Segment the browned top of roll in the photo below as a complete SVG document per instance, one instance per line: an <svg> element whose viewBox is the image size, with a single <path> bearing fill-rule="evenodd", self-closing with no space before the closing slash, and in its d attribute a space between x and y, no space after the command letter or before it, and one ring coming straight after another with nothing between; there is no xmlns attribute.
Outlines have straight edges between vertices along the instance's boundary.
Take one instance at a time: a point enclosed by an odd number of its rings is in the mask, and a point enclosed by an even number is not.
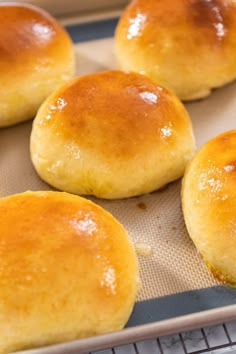
<svg viewBox="0 0 236 354"><path fill-rule="evenodd" d="M19 3L2 3L0 6L0 65L1 81L4 74L9 78L9 71L14 70L14 76L19 75L24 75L39 63L40 67L44 64L45 66L50 65L50 57L54 57L54 60L62 58L67 55L68 51L70 50L71 42L66 32L56 20L44 11L33 6Z"/></svg>
<svg viewBox="0 0 236 354"><path fill-rule="evenodd" d="M127 36L134 37L144 45L149 43L151 39L166 31L176 35L176 41L180 41L183 46L182 50L186 49L186 56L191 55L190 49L189 45L193 46L210 45L214 47L219 46L226 43L231 35L230 30L235 28L235 2L231 0L174 0L163 0L159 1L151 0L133 0L124 13L119 26L124 26L127 31ZM182 36L177 36L180 31Z"/></svg>
<svg viewBox="0 0 236 354"><path fill-rule="evenodd" d="M135 252L125 230L112 215L88 200L65 193L51 192L27 192L0 199L0 330L1 334L0 353L8 353L93 335L123 328L129 316L133 306L138 286L138 267Z"/></svg>
<svg viewBox="0 0 236 354"><path fill-rule="evenodd" d="M120 71L107 71L77 78L66 84L47 100L38 113L37 124L44 128L49 127L69 141L79 141L80 146L91 150L95 149L97 153L112 159L116 158L129 159L140 154L149 153L154 146L161 145L171 146L176 143L176 135L184 135L189 128L189 118L183 106L176 96L161 86L157 85L144 76L136 73L127 73Z"/></svg>
<svg viewBox="0 0 236 354"><path fill-rule="evenodd" d="M187 228L191 238L197 247L207 265L218 279L219 279L236 287L236 237L236 136L236 130L232 130L223 133L208 141L198 152L189 165L184 176L182 192L182 201L183 211Z"/></svg>
<svg viewBox="0 0 236 354"><path fill-rule="evenodd" d="M224 203L223 213L228 214L226 213L235 214L231 212L235 209L236 185L236 130L232 130L221 134L214 138L204 145L193 160L188 169L186 175L193 173L192 174L191 188L192 193L196 193L194 200L201 201L211 207L207 209L209 214L218 221L219 219L219 208Z"/></svg>
<svg viewBox="0 0 236 354"><path fill-rule="evenodd" d="M122 69L129 70L141 71L149 77L174 91L180 99L187 100L205 97L210 94L212 88L219 87L236 78L236 3L232 0L146 0L133 0L123 13L116 29L115 40L117 59Z"/></svg>

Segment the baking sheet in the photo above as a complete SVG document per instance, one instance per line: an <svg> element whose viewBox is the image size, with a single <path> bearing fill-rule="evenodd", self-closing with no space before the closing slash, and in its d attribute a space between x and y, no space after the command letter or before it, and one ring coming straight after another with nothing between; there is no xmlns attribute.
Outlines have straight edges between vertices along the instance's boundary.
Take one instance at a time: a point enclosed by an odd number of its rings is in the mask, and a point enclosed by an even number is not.
<svg viewBox="0 0 236 354"><path fill-rule="evenodd" d="M205 320L214 321L219 318L228 319L230 314L235 316L236 310L234 305L230 312L225 311L221 312L223 306L236 303L236 291L223 286L214 279L203 264L185 229L180 204L180 180L169 185L165 190L127 200L107 201L90 198L112 213L127 229L131 239L136 243L146 243L152 247L152 254L147 257L139 257L142 288L138 296L136 306L128 324L130 336L147 334L145 330L141 331L131 327L139 325L155 323L150 328L149 333L159 328L155 322L189 314L191 323L196 323L197 314L204 310L216 309ZM29 158L29 140L32 122L27 122L17 126L0 130L0 197L29 190L48 190L52 188L39 179L34 170ZM187 104L186 107L190 114L194 129L198 148L210 138L222 132L236 127L236 102L235 98L236 82L214 91L209 98ZM113 49L113 38L106 38L75 44L77 63L77 75L115 68L116 64ZM125 340L126 334L104 336L103 343L119 337L119 343ZM163 327L166 334L171 329L181 330L172 322ZM85 340L87 347L92 344L95 340ZM79 25L72 31L80 31Z"/></svg>

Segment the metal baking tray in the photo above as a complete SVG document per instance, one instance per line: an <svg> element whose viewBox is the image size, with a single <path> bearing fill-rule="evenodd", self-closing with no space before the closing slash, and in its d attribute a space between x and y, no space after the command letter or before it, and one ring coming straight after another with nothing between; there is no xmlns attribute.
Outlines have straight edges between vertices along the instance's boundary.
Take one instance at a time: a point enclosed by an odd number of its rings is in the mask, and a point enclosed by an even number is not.
<svg viewBox="0 0 236 354"><path fill-rule="evenodd" d="M45 354L60 353L84 353L94 350L109 348L113 346L191 329L231 320L236 318L236 290L224 286L214 279L202 262L186 231L182 215L180 203L180 194L181 180L171 184L164 190L127 200L107 201L90 198L112 213L126 228L134 243L145 243L152 247L152 254L146 257L139 257L142 288L138 296L134 310L125 329L121 331L94 337L27 351L25 353ZM0 197L29 190L47 190L51 188L39 179L32 166L29 155L29 140L32 122L27 122L13 127L0 129L0 146L1 158L0 181ZM115 68L116 64L113 48L113 34L117 19L113 18L97 22L69 24L67 28L74 42L77 61L77 75ZM235 97L236 82L214 91L208 98L185 104L192 120L198 147L212 137L224 131L235 128L236 118L236 102Z"/></svg>

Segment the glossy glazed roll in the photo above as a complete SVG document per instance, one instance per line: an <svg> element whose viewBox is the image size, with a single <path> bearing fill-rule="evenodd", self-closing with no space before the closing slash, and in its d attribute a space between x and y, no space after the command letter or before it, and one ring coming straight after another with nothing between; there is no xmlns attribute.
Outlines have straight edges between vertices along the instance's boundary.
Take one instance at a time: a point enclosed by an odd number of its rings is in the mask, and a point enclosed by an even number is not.
<svg viewBox="0 0 236 354"><path fill-rule="evenodd" d="M4 354L26 349L44 346L121 329L128 320L133 307L139 283L138 266L135 252L124 228L110 214L100 207L89 201L80 197L58 192L28 192L0 199L0 331L1 335L0 346L0 353Z"/></svg>
<svg viewBox="0 0 236 354"><path fill-rule="evenodd" d="M228 284L236 286L236 180L236 130L232 130L224 133L211 140L202 147L196 155L188 167L183 181L182 192L182 206L187 229L191 238L202 256L204 261L215 277Z"/></svg>
<svg viewBox="0 0 236 354"><path fill-rule="evenodd" d="M212 89L223 85L236 78L236 4L234 0L146 0L133 0L123 13L116 30L115 39L116 52L118 61L122 69L142 72L155 81L164 85L175 92L180 99L185 100L197 99L209 95Z"/></svg>
<svg viewBox="0 0 236 354"><path fill-rule="evenodd" d="M41 107L34 122L31 137L31 157L36 170L41 178L58 189L81 195L86 194L108 199L125 198L153 191L182 176L187 162L192 157L194 148L194 139L190 120L185 109L176 96L161 86L155 84L149 79L137 73L127 73L119 71L107 71L77 78L66 84L48 98Z"/></svg>
<svg viewBox="0 0 236 354"><path fill-rule="evenodd" d="M15 3L1 3L0 6L0 127L8 126L33 118L43 100L64 82L72 77L74 72L74 56L72 43L67 33L57 21L44 11L40 9L30 5Z"/></svg>

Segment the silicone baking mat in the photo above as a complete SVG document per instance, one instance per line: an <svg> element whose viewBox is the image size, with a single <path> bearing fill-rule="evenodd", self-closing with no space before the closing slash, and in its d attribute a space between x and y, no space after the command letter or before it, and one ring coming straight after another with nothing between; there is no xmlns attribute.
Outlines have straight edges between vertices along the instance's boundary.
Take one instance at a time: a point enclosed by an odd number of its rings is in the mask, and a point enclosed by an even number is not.
<svg viewBox="0 0 236 354"><path fill-rule="evenodd" d="M186 231L182 215L180 201L180 192L181 180L169 185L163 190L127 200L107 201L90 198L112 213L126 228L133 242L137 244L144 243L151 247L152 253L148 256L139 258L142 287L139 293L133 313L126 327L132 327L188 314L198 313L202 311L219 308L236 303L236 291L223 286L212 277L202 262ZM0 197L29 190L46 190L52 189L37 176L31 163L29 153L29 140L32 122L28 122L13 127L0 130ZM212 137L222 132L236 127L236 102L235 98L236 82L214 91L211 96L203 100L189 103L186 106L192 120L198 147ZM75 48L77 63L77 75L115 68L116 64L113 48L113 38L97 38L111 35L116 21L110 20L102 23L77 25L68 29L75 43Z"/></svg>

